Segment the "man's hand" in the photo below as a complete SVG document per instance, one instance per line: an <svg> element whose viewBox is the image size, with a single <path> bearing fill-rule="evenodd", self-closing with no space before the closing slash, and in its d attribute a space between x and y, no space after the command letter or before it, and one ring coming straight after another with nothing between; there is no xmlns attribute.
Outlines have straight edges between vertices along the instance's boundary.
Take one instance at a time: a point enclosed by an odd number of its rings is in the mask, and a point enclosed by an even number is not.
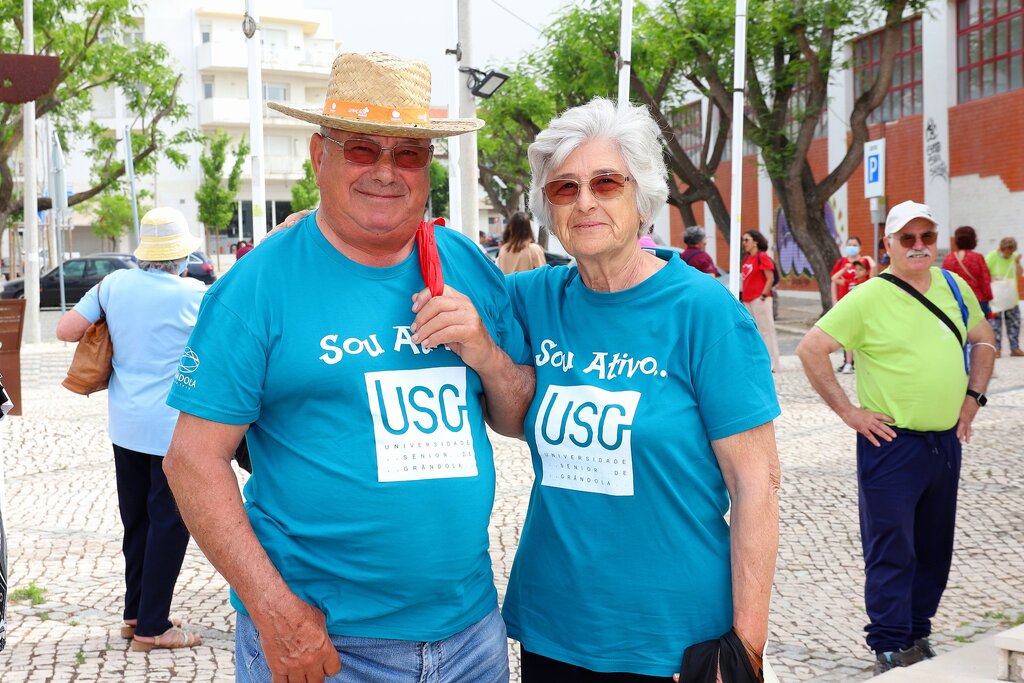
<svg viewBox="0 0 1024 683"><path fill-rule="evenodd" d="M887 423L894 422L893 418L881 413L873 412L851 405L841 416L845 423L859 433L866 437L873 446L879 447L879 438L890 443L896 437L896 433Z"/></svg>
<svg viewBox="0 0 1024 683"><path fill-rule="evenodd" d="M341 671L341 662L327 632L325 614L291 594L289 599L275 602L268 612L258 616L254 611L251 616L259 631L261 645L274 683L289 683L295 681L303 681L307 683L321 683L327 677L335 675Z"/></svg>
<svg viewBox="0 0 1024 683"><path fill-rule="evenodd" d="M468 366L476 370L494 358L497 347L469 298L446 284L442 297L432 297L426 288L413 296L413 312L417 314L411 329L414 342L431 349L446 344Z"/></svg>
<svg viewBox="0 0 1024 683"><path fill-rule="evenodd" d="M980 407L975 398L971 396L967 396L964 401L961 408L957 425L956 435L959 440L964 443L969 443L972 432L972 423Z"/></svg>
<svg viewBox="0 0 1024 683"><path fill-rule="evenodd" d="M284 230L292 227L300 220L314 211L311 209L305 209L291 214L269 232L267 233L266 237L269 237Z"/></svg>

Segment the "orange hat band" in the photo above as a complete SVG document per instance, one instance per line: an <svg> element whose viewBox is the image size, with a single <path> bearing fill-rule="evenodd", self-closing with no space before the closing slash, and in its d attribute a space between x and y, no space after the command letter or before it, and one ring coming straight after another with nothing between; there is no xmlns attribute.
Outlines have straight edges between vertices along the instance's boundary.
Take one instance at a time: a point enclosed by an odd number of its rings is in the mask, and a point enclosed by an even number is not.
<svg viewBox="0 0 1024 683"><path fill-rule="evenodd" d="M425 108L395 108L383 107L364 103L326 98L323 114L329 116L338 116L361 121L388 124L400 123L409 124L429 124L429 110Z"/></svg>

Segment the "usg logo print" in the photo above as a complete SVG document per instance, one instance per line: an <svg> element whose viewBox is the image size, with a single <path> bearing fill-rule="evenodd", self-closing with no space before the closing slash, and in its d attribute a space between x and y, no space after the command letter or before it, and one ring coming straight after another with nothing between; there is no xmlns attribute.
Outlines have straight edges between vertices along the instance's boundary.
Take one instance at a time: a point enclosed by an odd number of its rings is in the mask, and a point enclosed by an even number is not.
<svg viewBox="0 0 1024 683"><path fill-rule="evenodd" d="M537 413L534 434L543 469L542 485L609 495L632 496L634 492L631 445L633 422L641 394L635 391L609 391L591 386L552 386L548 387Z"/></svg>

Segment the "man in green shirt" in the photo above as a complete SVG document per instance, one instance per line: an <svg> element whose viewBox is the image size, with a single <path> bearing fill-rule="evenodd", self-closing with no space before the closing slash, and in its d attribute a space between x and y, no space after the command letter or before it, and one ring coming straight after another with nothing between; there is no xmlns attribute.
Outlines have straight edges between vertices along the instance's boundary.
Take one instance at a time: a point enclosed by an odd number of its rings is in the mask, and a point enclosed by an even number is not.
<svg viewBox="0 0 1024 683"><path fill-rule="evenodd" d="M796 350L812 386L857 435L857 465L862 544L865 561L865 602L869 618L867 642L876 654L876 674L935 655L928 640L931 623L945 587L951 562L962 442L969 441L974 415L988 401L984 394L994 363L993 329L985 322L975 295L963 280L934 266L938 233L928 206L906 201L889 211L885 233L891 268L861 285L830 310L803 339ZM833 372L829 355L841 348L854 350L859 408L850 401ZM966 370L965 338L970 345L970 372ZM943 320L922 301L926 300L947 319Z"/></svg>
<svg viewBox="0 0 1024 683"><path fill-rule="evenodd" d="M1000 242L998 249L990 252L986 257L986 262L992 277L994 288L996 282L1005 283L1009 296L1009 301L992 302L998 306L993 309L993 318L989 319L995 334L996 357L1000 355L1002 335L1002 328L1005 324L1011 356L1024 356L1024 352L1019 345L1020 316L1017 283L1018 278L1022 273L1021 254L1017 252L1017 241L1012 237L1004 237Z"/></svg>

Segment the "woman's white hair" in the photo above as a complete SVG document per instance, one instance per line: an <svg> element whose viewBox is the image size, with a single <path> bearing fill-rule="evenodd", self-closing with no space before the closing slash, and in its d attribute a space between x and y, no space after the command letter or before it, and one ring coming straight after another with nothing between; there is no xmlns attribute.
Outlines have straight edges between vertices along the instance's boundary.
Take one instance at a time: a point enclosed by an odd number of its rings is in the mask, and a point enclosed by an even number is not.
<svg viewBox="0 0 1024 683"><path fill-rule="evenodd" d="M607 139L616 145L625 164L627 173L634 179L636 187L636 204L641 220L638 230L638 237L652 226L655 212L666 202L668 195L667 172L663 157L660 128L645 107L629 105L618 106L607 98L595 98L588 103L568 110L552 121L536 138L529 148L528 154L532 175L530 194L530 209L541 225L552 227L551 206L544 195L543 188L553 170L561 165L572 152L589 140Z"/></svg>

